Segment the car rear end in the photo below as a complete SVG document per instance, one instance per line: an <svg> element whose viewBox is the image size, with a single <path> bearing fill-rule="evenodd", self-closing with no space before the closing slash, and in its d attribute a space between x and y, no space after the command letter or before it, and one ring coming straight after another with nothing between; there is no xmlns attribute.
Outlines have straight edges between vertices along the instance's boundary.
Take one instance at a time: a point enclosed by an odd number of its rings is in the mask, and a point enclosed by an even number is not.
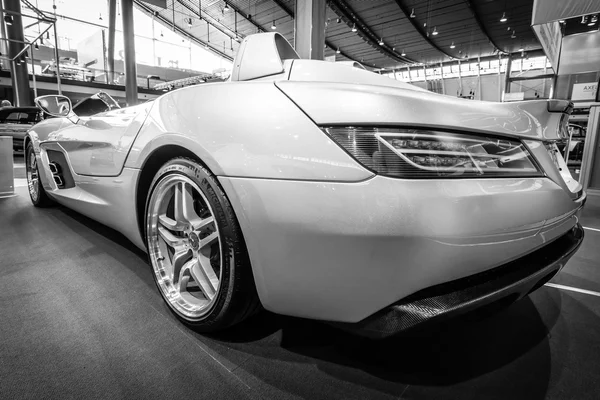
<svg viewBox="0 0 600 400"><path fill-rule="evenodd" d="M346 180L311 181L245 179L229 180L226 189L237 209L244 210L242 223L263 305L273 312L326 320L371 337L385 337L432 321L500 301L515 301L546 282L563 267L584 239L578 220L586 195L571 177L555 144L565 139L569 102L539 101L504 104L457 99L432 93L358 69L306 60L294 60L288 80L276 81L276 86L313 121L314 128L331 139L331 152L342 151L365 171L362 179L351 182ZM327 160L313 160L327 168Z"/></svg>

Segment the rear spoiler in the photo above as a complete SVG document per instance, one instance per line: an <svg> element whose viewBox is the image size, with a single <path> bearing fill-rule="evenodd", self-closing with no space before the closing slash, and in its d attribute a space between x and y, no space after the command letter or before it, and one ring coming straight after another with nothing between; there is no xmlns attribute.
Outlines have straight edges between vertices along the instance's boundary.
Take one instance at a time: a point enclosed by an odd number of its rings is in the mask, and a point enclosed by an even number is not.
<svg viewBox="0 0 600 400"><path fill-rule="evenodd" d="M568 100L548 100L547 107L548 112L563 113L569 114L573 111L574 105L573 103Z"/></svg>

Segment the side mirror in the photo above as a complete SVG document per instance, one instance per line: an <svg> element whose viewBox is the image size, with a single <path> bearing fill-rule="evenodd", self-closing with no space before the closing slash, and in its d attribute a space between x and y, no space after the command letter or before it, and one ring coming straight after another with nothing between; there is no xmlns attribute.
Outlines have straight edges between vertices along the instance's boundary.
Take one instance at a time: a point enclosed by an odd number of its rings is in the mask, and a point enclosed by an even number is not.
<svg viewBox="0 0 600 400"><path fill-rule="evenodd" d="M65 117L69 116L72 112L72 104L69 98L65 96L59 95L48 95L35 98L34 102L41 110L50 115L56 117Z"/></svg>

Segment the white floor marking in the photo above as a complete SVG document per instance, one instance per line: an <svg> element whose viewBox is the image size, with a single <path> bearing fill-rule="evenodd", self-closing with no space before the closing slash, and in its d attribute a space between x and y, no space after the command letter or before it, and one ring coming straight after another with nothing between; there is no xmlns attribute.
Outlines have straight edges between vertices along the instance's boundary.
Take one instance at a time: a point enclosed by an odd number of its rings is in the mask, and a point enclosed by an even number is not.
<svg viewBox="0 0 600 400"><path fill-rule="evenodd" d="M559 289L581 293L595 296L600 297L600 293L598 292L582 289L558 284L550 283L546 283L545 286L547 286Z"/></svg>
<svg viewBox="0 0 600 400"><path fill-rule="evenodd" d="M600 229L587 227L584 226L583 228L587 230L595 231L600 232Z"/></svg>

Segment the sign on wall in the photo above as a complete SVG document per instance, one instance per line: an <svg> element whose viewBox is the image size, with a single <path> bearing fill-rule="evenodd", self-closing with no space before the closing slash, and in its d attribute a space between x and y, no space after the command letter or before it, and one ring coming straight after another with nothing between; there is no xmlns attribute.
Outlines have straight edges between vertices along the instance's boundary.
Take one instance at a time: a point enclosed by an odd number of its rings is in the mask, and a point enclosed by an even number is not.
<svg viewBox="0 0 600 400"><path fill-rule="evenodd" d="M572 93L571 98L572 101L580 101L585 100L590 101L594 101L596 97L596 93L598 89L598 82L590 82L588 83L582 83L574 84Z"/></svg>

